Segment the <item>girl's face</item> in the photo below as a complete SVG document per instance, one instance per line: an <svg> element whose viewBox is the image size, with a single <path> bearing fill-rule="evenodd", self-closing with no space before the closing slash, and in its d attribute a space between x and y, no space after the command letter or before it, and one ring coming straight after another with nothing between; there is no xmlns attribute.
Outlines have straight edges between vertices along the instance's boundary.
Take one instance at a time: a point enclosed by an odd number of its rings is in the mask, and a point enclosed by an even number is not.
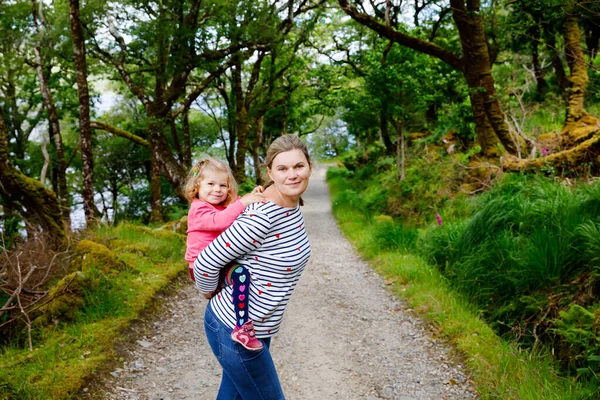
<svg viewBox="0 0 600 400"><path fill-rule="evenodd" d="M269 176L282 199L288 203L288 207L297 205L299 199L306 189L308 185L311 172L311 167L303 152L299 149L296 149L278 154L273 160L271 168L267 169Z"/></svg>
<svg viewBox="0 0 600 400"><path fill-rule="evenodd" d="M216 171L207 170L203 172L203 178L199 183L198 198L212 205L218 205L222 203L227 199L229 188L228 173Z"/></svg>

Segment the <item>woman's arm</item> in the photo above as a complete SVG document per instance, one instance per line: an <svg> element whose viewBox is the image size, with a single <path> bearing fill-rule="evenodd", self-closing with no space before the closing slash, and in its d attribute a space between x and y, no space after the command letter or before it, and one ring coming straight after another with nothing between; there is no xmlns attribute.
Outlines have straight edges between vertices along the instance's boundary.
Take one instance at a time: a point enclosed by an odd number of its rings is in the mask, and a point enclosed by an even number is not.
<svg viewBox="0 0 600 400"><path fill-rule="evenodd" d="M194 274L196 285L202 293L209 295L217 288L220 270L229 263L261 246L270 229L270 221L268 215L261 211L253 210L254 207L250 207L245 212L236 219L232 225L206 247L198 256L194 264Z"/></svg>

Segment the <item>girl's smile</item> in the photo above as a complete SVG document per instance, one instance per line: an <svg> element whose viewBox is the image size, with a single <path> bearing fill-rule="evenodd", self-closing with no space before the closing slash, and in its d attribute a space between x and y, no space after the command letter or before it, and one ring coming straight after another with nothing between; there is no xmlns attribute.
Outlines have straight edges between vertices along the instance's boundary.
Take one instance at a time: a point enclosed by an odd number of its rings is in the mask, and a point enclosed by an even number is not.
<svg viewBox="0 0 600 400"><path fill-rule="evenodd" d="M199 182L198 198L212 205L219 205L227 199L229 186L228 174L224 172L206 170L204 174L204 178Z"/></svg>

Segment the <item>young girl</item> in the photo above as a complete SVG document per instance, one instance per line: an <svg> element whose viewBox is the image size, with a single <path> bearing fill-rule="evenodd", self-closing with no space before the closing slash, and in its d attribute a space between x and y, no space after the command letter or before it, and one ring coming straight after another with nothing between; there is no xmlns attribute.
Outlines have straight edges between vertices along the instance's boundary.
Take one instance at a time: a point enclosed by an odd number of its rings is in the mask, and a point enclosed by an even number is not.
<svg viewBox="0 0 600 400"><path fill-rule="evenodd" d="M188 214L187 245L185 257L189 264L190 277L194 280L193 265L199 253L234 222L249 204L264 200L260 186L241 198L237 196L237 185L228 165L221 161L212 158L208 158L201 161L193 167L188 177L185 189L185 196L191 204ZM231 335L232 339L249 350L260 350L264 346L255 336L253 321L249 317L248 305L249 301L250 274L243 265L234 264L224 268L226 285L232 285L233 291L233 296L232 300L236 317L236 325Z"/></svg>

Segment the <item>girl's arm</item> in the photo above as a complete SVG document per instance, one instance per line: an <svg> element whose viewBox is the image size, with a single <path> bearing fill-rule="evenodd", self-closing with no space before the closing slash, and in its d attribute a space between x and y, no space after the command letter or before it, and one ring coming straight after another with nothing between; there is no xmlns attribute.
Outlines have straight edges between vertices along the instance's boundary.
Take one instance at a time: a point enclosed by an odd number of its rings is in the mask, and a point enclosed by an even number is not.
<svg viewBox="0 0 600 400"><path fill-rule="evenodd" d="M246 210L232 225L206 247L198 256L194 264L194 274L196 285L202 293L208 294L213 292L217 287L220 269L236 259L259 248L267 236L270 229L270 220L267 214L256 210Z"/></svg>
<svg viewBox="0 0 600 400"><path fill-rule="evenodd" d="M188 231L222 231L228 228L245 209L245 206L239 199L223 210L219 210L209 204L202 201L196 202L194 207L191 208L188 217Z"/></svg>

